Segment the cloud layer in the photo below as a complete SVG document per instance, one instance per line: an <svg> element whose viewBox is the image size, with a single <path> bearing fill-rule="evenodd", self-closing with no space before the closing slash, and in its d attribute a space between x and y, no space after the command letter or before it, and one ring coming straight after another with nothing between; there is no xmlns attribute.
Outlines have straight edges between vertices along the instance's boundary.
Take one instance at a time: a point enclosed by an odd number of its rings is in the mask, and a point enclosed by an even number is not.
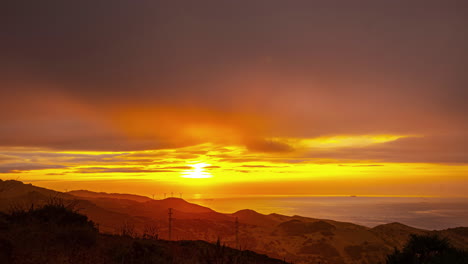
<svg viewBox="0 0 468 264"><path fill-rule="evenodd" d="M361 173L363 178L371 174L398 178L400 166L409 166L408 175L421 177L429 165L432 174L459 176L468 162L468 81L466 71L468 58L467 13L466 2L461 0L391 1L364 0L358 5L337 0L317 1L218 1L97 1L60 1L12 2L5 5L0 13L0 174L46 175L50 178L83 177L154 177L158 179L172 179L198 162L209 164L202 168L216 176L220 170L231 180L252 180L240 174L252 173L257 180L282 179L307 179L315 177L342 177Z"/></svg>

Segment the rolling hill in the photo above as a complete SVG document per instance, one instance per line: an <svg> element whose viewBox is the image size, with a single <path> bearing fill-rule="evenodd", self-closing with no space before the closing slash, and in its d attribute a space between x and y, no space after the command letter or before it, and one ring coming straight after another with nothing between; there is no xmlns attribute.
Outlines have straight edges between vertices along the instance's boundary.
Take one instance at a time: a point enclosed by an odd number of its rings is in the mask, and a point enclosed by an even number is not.
<svg viewBox="0 0 468 264"><path fill-rule="evenodd" d="M449 239L457 247L468 248L468 228L463 227L437 231L431 231L414 228L398 223L391 223L370 228L350 223L296 216L288 216L276 214L264 215L248 209L229 214L219 213L211 209L176 198L157 200L135 195L96 193L88 191L74 191L62 193L17 182L7 181L0 181L0 208L6 211L11 204L45 203L51 197L59 197L67 201L75 201L77 207L94 222L98 223L100 232L114 234L121 232L123 227L131 228L135 234L141 234L149 227L154 227L161 239L168 239L168 209L173 208L173 223L172 238L176 240L204 240L210 242L220 241L230 247L250 250L276 258L301 263L383 263L386 255L405 244L411 234L419 234L436 233ZM238 222L238 244L236 240L236 218Z"/></svg>

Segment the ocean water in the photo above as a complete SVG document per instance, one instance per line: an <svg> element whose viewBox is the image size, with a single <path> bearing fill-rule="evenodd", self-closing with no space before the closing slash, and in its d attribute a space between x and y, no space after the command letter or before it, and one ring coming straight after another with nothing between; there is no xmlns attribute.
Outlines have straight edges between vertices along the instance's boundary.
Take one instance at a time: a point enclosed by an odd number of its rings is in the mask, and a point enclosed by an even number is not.
<svg viewBox="0 0 468 264"><path fill-rule="evenodd" d="M409 197L352 197L348 196L338 197L317 196L306 197L262 196L264 197L247 197L204 199L192 199L191 202L206 206L223 213L232 213L242 209L251 209L264 214L277 213L287 215L297 215L315 218L335 220L354 223L370 227L393 222L399 222L411 226L431 230L437 230L461 226L468 227L468 198Z"/></svg>

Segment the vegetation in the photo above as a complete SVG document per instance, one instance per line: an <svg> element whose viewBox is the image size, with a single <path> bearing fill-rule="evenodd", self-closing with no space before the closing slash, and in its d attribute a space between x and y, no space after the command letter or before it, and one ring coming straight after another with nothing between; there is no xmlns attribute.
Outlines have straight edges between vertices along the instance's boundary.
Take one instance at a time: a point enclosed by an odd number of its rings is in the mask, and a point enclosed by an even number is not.
<svg viewBox="0 0 468 264"><path fill-rule="evenodd" d="M91 263L95 264L104 263L134 264L138 263L179 264L247 264L254 263L279 264L285 262L249 251L241 251L223 246L220 242L213 244L202 241L171 241L157 240L157 230L149 225L145 233L142 237L135 238L131 226L124 227L121 235L110 235L100 234L96 225L85 216L77 212L72 204L64 205L63 201L54 199L38 209L33 206L26 210L15 208L8 214L0 213L0 262L5 264L12 263L18 264L63 263L78 263L82 264Z"/></svg>
<svg viewBox="0 0 468 264"><path fill-rule="evenodd" d="M412 235L409 241L401 251L395 249L394 253L387 257L387 264L464 264L468 264L468 252L454 248L447 239L441 238L436 235Z"/></svg>

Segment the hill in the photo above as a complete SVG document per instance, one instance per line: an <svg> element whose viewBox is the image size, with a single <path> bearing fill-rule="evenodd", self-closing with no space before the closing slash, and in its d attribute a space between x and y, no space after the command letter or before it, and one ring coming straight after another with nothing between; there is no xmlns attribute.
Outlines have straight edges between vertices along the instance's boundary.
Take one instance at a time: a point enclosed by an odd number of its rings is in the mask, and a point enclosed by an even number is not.
<svg viewBox="0 0 468 264"><path fill-rule="evenodd" d="M220 243L213 244L203 241L171 241L143 238L138 238L129 236L100 234L95 224L84 215L78 213L71 208L61 203L53 203L34 209L13 211L9 214L0 214L0 255L1 263L9 264L36 263L46 263L50 264L61 263L79 263L83 264L116 263L122 264L141 263L177 264L236 263L252 264L256 263L273 264L279 264L285 262L249 251L242 251L226 247Z"/></svg>
<svg viewBox="0 0 468 264"><path fill-rule="evenodd" d="M101 232L109 234L119 234L126 228L137 234L142 234L149 229L155 230L160 238L168 240L168 209L172 208L173 225L172 238L178 240L202 240L214 243L219 239L229 247L247 249L279 259L286 259L295 263L385 263L385 257L396 248L402 248L412 234L438 234L449 239L454 246L467 249L468 245L468 228L461 228L433 231L423 230L396 223L392 223L369 228L351 223L297 216L288 216L277 214L264 215L252 210L242 210L232 214L222 214L205 207L177 198L170 198L162 200L154 200L131 195L96 193L87 191L60 193L17 182L7 191L8 200L0 200L0 208L8 208L7 203L24 201L31 202L31 194L35 194L35 205L48 201L46 194L59 196L66 200L73 200L82 213L98 224ZM238 244L236 240L236 218L238 222ZM4 181L0 183L0 188L6 183L11 184ZM14 190L19 187L20 193Z"/></svg>
<svg viewBox="0 0 468 264"><path fill-rule="evenodd" d="M66 193L77 197L90 198L102 198L121 199L130 200L138 202L146 202L151 200L153 200L148 197L130 194L111 193L99 192L93 192L85 190L74 190Z"/></svg>

